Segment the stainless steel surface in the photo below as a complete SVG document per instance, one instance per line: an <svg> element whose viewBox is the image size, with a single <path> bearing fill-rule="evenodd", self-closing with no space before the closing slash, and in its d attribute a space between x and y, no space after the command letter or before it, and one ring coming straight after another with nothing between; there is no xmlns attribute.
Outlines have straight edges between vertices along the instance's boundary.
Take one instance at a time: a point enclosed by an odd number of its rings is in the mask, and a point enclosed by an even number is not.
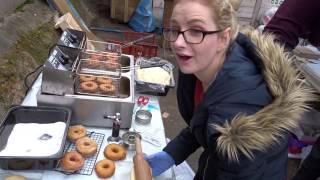
<svg viewBox="0 0 320 180"><path fill-rule="evenodd" d="M130 94L130 88L125 88L129 86L130 81L128 78L124 77L116 78L109 76L105 76L85 75L78 75L76 76L75 85L75 93L78 94L88 95L101 96L111 97L120 98L128 97ZM87 89L84 88L84 85L89 86L84 83L86 83L90 85L94 84L96 86L95 90ZM94 79L90 81L86 81L80 79L82 78L88 78ZM100 87L104 85L109 87ZM125 87L121 89L120 87ZM105 89L108 88L110 89Z"/></svg>
<svg viewBox="0 0 320 180"><path fill-rule="evenodd" d="M86 51L90 52L97 52L105 54L115 53L116 54L121 55L122 52L121 51L122 48L120 44L117 44L105 42L99 41L87 40L86 42L85 49Z"/></svg>
<svg viewBox="0 0 320 180"><path fill-rule="evenodd" d="M73 94L74 92L73 79L72 73L68 71L64 71L56 69L51 68L47 68L45 65L43 69L42 84L41 89L42 93L47 94L63 95L68 94Z"/></svg>
<svg viewBox="0 0 320 180"><path fill-rule="evenodd" d="M149 124L151 121L152 117L152 113L148 112L150 111L144 110L138 110L136 113L135 117L135 121L140 124Z"/></svg>
<svg viewBox="0 0 320 180"><path fill-rule="evenodd" d="M108 97L93 96L76 94L67 94L63 96L44 94L38 91L37 98L37 105L58 106L69 107L73 111L71 120L71 124L82 124L87 126L100 127L112 127L112 120L103 119L105 115L113 115L117 112L120 112L122 121L121 128L130 128L132 120L133 108L135 103L134 98L134 72L133 70L124 72L121 75L120 84L120 95L118 98ZM133 66L134 64L133 56L129 55L123 55L121 58L121 63L126 64Z"/></svg>

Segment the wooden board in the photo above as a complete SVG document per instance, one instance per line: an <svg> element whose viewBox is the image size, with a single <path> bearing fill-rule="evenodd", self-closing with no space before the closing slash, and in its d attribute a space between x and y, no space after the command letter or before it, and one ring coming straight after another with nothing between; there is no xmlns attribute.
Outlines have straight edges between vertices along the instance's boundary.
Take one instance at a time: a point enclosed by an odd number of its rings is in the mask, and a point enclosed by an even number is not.
<svg viewBox="0 0 320 180"><path fill-rule="evenodd" d="M111 6L110 4L111 11L110 9L111 18L114 19L118 20L118 21L126 23L129 21L135 10L140 1L141 0L111 0Z"/></svg>
<svg viewBox="0 0 320 180"><path fill-rule="evenodd" d="M85 24L80 23L81 20L78 19L76 15L74 15L72 10L70 8L66 0L53 0L57 9L58 9L61 14L65 14L70 13L73 18L78 25L79 25L82 30L82 31L86 32L86 35L89 39L94 40L101 40L96 36L87 28Z"/></svg>

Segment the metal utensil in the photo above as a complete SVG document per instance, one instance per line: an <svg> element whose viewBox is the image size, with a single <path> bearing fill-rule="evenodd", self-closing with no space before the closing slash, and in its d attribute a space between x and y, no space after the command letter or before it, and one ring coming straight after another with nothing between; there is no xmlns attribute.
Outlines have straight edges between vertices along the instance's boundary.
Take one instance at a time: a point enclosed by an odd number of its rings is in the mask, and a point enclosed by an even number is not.
<svg viewBox="0 0 320 180"><path fill-rule="evenodd" d="M137 138L141 139L141 135L138 133L133 131L129 131L125 133L122 136L123 143L127 148L128 150L135 151L136 147L135 142L135 137L139 137Z"/></svg>
<svg viewBox="0 0 320 180"><path fill-rule="evenodd" d="M150 123L152 118L152 113L146 110L141 110L141 109L136 112L135 120L137 123L145 125Z"/></svg>

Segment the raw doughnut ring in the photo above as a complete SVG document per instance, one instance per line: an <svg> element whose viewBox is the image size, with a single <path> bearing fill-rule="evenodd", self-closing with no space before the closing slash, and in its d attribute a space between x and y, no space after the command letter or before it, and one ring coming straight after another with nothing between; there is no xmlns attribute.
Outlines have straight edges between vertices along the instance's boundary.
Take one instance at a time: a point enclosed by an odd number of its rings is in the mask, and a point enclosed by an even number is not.
<svg viewBox="0 0 320 180"><path fill-rule="evenodd" d="M92 54L88 57L91 61L92 60L98 61L100 59L101 55L96 54Z"/></svg>
<svg viewBox="0 0 320 180"><path fill-rule="evenodd" d="M68 140L72 141L70 142L75 142L76 140L85 136L86 136L87 131L85 127L81 125L74 125L76 126L71 126L69 127L67 136Z"/></svg>
<svg viewBox="0 0 320 180"><path fill-rule="evenodd" d="M101 61L107 61L108 57L105 55L101 55L99 59Z"/></svg>
<svg viewBox="0 0 320 180"><path fill-rule="evenodd" d="M114 174L115 170L115 165L113 161L107 159L103 159L98 162L97 163L95 167L95 170L98 176L98 177L102 178L106 178L110 177Z"/></svg>
<svg viewBox="0 0 320 180"><path fill-rule="evenodd" d="M102 93L107 94L114 94L116 90L115 86L112 84L101 84L100 83L99 88L102 92Z"/></svg>
<svg viewBox="0 0 320 180"><path fill-rule="evenodd" d="M108 77L98 77L97 80L98 83L103 84L108 84L112 83L112 79Z"/></svg>
<svg viewBox="0 0 320 180"><path fill-rule="evenodd" d="M88 68L98 68L100 64L101 63L97 60L84 60L84 65Z"/></svg>
<svg viewBox="0 0 320 180"><path fill-rule="evenodd" d="M80 75L80 81L82 82L89 81L93 81L97 78L96 77L87 75Z"/></svg>
<svg viewBox="0 0 320 180"><path fill-rule="evenodd" d="M86 82L82 82L80 85L81 89L86 92L90 92L92 93L97 91L98 89L98 84L96 82L90 81L84 81Z"/></svg>
<svg viewBox="0 0 320 180"><path fill-rule="evenodd" d="M110 144L106 146L104 150L104 156L109 159L114 161L123 160L126 156L126 152L125 148L121 145L117 144Z"/></svg>
<svg viewBox="0 0 320 180"><path fill-rule="evenodd" d="M6 180L27 180L24 176L16 175L9 175L11 176L7 176L3 179Z"/></svg>
<svg viewBox="0 0 320 180"><path fill-rule="evenodd" d="M93 156L97 151L97 143L93 140L88 137L83 137L79 139L76 142L76 149L82 156L87 157Z"/></svg>
<svg viewBox="0 0 320 180"><path fill-rule="evenodd" d="M121 68L120 67L120 66L118 62L114 61L108 61L106 64L107 71L108 70L112 70L113 71Z"/></svg>
<svg viewBox="0 0 320 180"><path fill-rule="evenodd" d="M108 60L110 61L117 62L119 58L118 56L108 56Z"/></svg>
<svg viewBox="0 0 320 180"><path fill-rule="evenodd" d="M70 152L65 153L62 159L61 160L60 164L62 169L68 172L74 172L81 169L84 164L84 158L78 152L74 151L70 151Z"/></svg>

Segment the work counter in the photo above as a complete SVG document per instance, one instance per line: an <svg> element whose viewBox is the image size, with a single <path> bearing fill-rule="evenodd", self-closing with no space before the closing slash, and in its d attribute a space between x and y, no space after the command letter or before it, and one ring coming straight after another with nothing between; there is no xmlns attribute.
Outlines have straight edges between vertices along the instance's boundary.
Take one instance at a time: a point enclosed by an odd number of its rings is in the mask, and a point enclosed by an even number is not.
<svg viewBox="0 0 320 180"><path fill-rule="evenodd" d="M139 108L136 104L133 111L133 117L131 129L141 133L142 137L146 135L150 138L148 142L142 138L142 149L145 154L150 154L155 153L161 151L166 144L166 140L164 128L162 120L159 102L157 98L153 96L149 96L149 103L143 108L146 109L152 113L152 119L150 123L146 125L142 125L135 122L135 112ZM45 170L41 171L39 170L35 171L31 170L25 171L10 171L0 170L0 174L17 174L22 175L30 179L42 179L46 180L69 179L79 180L94 179L99 179L96 174L93 168L92 174L88 175L76 174L66 174L62 172L55 170ZM125 159L121 161L116 162L116 170L114 175L110 179L117 180L121 180L130 179L130 175L133 165L133 161L134 151L128 151ZM100 134L104 136L102 141L100 150L98 151L98 155L95 163L100 160L104 159L103 151L108 143L107 138L111 136L112 128L87 127L87 131L94 132ZM36 94L41 89L41 81L42 77L41 73L24 99L21 105L28 106L37 106ZM175 176L174 168L171 168L161 175L153 178L156 180L172 180L176 179ZM125 130L120 130L120 136L127 131ZM150 139L155 141L157 143L150 143ZM180 168L180 170L187 170L184 168Z"/></svg>

